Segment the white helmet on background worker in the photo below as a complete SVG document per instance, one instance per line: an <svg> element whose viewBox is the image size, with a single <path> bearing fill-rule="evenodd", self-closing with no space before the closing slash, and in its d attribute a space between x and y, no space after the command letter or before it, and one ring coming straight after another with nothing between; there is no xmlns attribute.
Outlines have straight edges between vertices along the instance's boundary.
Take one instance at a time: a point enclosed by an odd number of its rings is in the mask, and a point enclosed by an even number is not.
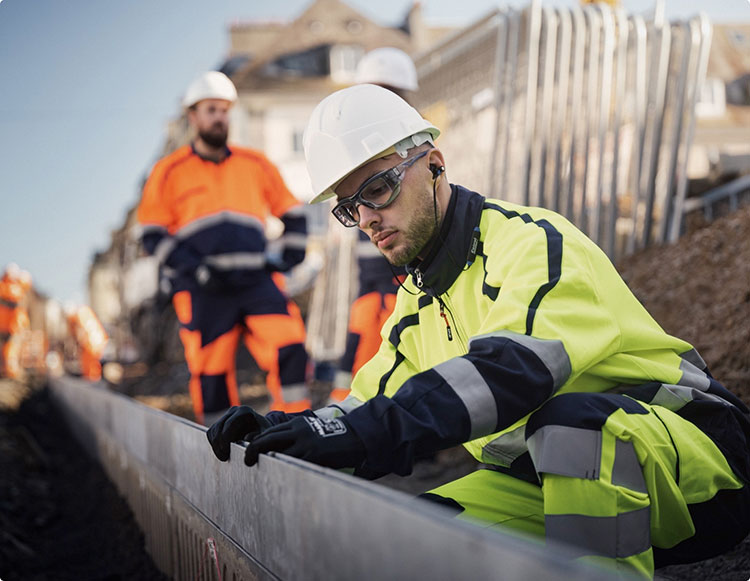
<svg viewBox="0 0 750 581"><path fill-rule="evenodd" d="M392 47L383 47L368 52L360 61L356 71L355 82L359 84L368 83L406 91L414 91L418 90L417 72L412 59L402 50Z"/></svg>
<svg viewBox="0 0 750 581"><path fill-rule="evenodd" d="M18 280L21 275L22 270L16 263L12 262L6 265L5 270L5 276L10 279L14 280Z"/></svg>
<svg viewBox="0 0 750 581"><path fill-rule="evenodd" d="M225 74L218 71L208 71L197 78L189 85L182 102L183 107L188 108L205 99L219 99L228 101L234 103L237 99L237 92L233 83Z"/></svg>
<svg viewBox="0 0 750 581"><path fill-rule="evenodd" d="M303 144L308 171L315 196L310 203L320 202L335 195L333 189L347 176L366 162L395 153L405 158L408 150L427 142L433 143L440 133L439 129L426 120L400 97L387 89L372 84L363 84L349 87L331 94L320 102L312 113L303 137Z"/></svg>

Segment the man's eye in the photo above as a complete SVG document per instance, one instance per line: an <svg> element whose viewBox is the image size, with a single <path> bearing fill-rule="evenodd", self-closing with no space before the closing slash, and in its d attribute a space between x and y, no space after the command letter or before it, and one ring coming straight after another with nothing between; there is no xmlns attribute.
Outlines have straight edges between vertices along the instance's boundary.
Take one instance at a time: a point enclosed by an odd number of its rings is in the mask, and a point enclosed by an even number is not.
<svg viewBox="0 0 750 581"><path fill-rule="evenodd" d="M363 198L371 200L379 198L388 194L389 188L383 183L381 182L377 184L373 184L367 191L363 193Z"/></svg>

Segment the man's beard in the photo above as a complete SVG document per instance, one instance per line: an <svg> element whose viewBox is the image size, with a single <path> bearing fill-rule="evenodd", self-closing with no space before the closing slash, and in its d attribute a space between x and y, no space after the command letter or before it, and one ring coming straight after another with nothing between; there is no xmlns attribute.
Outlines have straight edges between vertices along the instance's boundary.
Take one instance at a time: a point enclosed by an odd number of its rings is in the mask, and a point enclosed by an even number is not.
<svg viewBox="0 0 750 581"><path fill-rule="evenodd" d="M410 263L420 255L430 242L434 235L436 227L434 209L431 205L422 205L413 216L406 228L401 231L405 239L403 246L392 253L384 254L387 260L394 266L404 266Z"/></svg>
<svg viewBox="0 0 750 581"><path fill-rule="evenodd" d="M199 136L201 140L211 147L216 149L225 147L227 142L228 134L227 128L220 126L215 126L207 131L199 131Z"/></svg>

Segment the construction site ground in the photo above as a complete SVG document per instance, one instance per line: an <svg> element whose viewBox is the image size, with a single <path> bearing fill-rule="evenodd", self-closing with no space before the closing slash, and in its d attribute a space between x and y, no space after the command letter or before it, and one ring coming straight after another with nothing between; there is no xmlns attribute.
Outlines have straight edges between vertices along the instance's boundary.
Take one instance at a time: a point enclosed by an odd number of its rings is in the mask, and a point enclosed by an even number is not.
<svg viewBox="0 0 750 581"><path fill-rule="evenodd" d="M97 464L88 458L56 413L43 388L7 380L0 381L0 578L4 580L87 579L162 579L143 547L143 538L129 509ZM650 248L623 261L617 266L629 286L658 322L669 332L692 343L705 358L713 374L750 405L750 206L705 226L691 221L692 231L674 245ZM154 407L189 418L193 417L186 389L188 375L183 363L175 363L133 373L115 389ZM415 495L474 470L477 464L459 447L418 463L413 474L407 478L385 477L378 482ZM656 571L659 577L677 580L747 580L750 576L750 540L721 556L699 563L669 567ZM268 401L258 370L245 360L240 399L263 410ZM318 385L320 398L325 395L325 385Z"/></svg>

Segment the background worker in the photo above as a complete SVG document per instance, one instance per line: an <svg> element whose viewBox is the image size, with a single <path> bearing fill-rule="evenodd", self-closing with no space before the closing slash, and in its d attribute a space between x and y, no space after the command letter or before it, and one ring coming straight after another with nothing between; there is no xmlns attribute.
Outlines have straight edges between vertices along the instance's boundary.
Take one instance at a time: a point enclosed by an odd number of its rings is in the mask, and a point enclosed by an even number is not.
<svg viewBox="0 0 750 581"><path fill-rule="evenodd" d="M18 380L21 376L21 347L20 334L30 328L28 314L21 303L24 297L31 288L31 277L29 273L23 270L15 263L9 263L6 267L0 280L0 371L2 376Z"/></svg>
<svg viewBox="0 0 750 581"><path fill-rule="evenodd" d="M108 340L108 336L103 326L91 308L87 305L68 304L65 309L71 336L74 339L77 351L81 376L92 381L97 381L101 379L102 372L101 359Z"/></svg>
<svg viewBox="0 0 750 581"><path fill-rule="evenodd" d="M305 328L298 307L286 297L272 277L304 260L306 221L299 201L288 191L277 168L259 151L227 144L230 109L238 97L234 85L225 74L212 70L197 78L189 87L183 101L189 121L196 134L194 141L157 162L146 182L137 215L143 227L143 245L148 253L155 254L171 283L175 310L181 326L180 333L191 378L189 388L197 421L209 423L231 406L239 404L235 365L236 351L241 335L260 368L267 372L266 383L272 399L271 409L293 411L307 408ZM285 228L280 262L270 263L266 253L265 223L269 214L280 218Z"/></svg>
<svg viewBox="0 0 750 581"><path fill-rule="evenodd" d="M390 265L364 232L359 230L356 250L358 270L358 294L350 309L346 347L334 379L334 388L330 396L332 401L343 401L348 395L353 375L377 352L381 341L380 332L386 320L393 310L400 281L406 277L404 268ZM358 64L355 79L358 84L373 84L386 88L409 102L409 95L418 89L417 71L410 56L396 47L381 47L368 52Z"/></svg>
<svg viewBox="0 0 750 581"><path fill-rule="evenodd" d="M432 143L439 131L397 96L376 86L363 85L341 90L324 99L313 112L303 140L316 202L336 195L334 214L345 226L362 228L392 264L405 265L410 277L398 294L396 308L383 330L381 349L354 377L351 395L343 403L303 415L256 414L247 406L234 409L207 432L218 459L227 460L230 441L249 436L244 463L254 465L261 453L276 451L334 468L354 468L355 474L372 478L388 473L408 474L417 456L461 443L488 467L437 488L426 497L453 509L459 518L572 545L578 558L603 564L621 573L652 577L654 567L709 558L733 547L750 532L750 422L746 406L711 376L693 346L664 332L631 293L604 252L567 220L552 211L487 198L447 181L445 157Z"/></svg>

